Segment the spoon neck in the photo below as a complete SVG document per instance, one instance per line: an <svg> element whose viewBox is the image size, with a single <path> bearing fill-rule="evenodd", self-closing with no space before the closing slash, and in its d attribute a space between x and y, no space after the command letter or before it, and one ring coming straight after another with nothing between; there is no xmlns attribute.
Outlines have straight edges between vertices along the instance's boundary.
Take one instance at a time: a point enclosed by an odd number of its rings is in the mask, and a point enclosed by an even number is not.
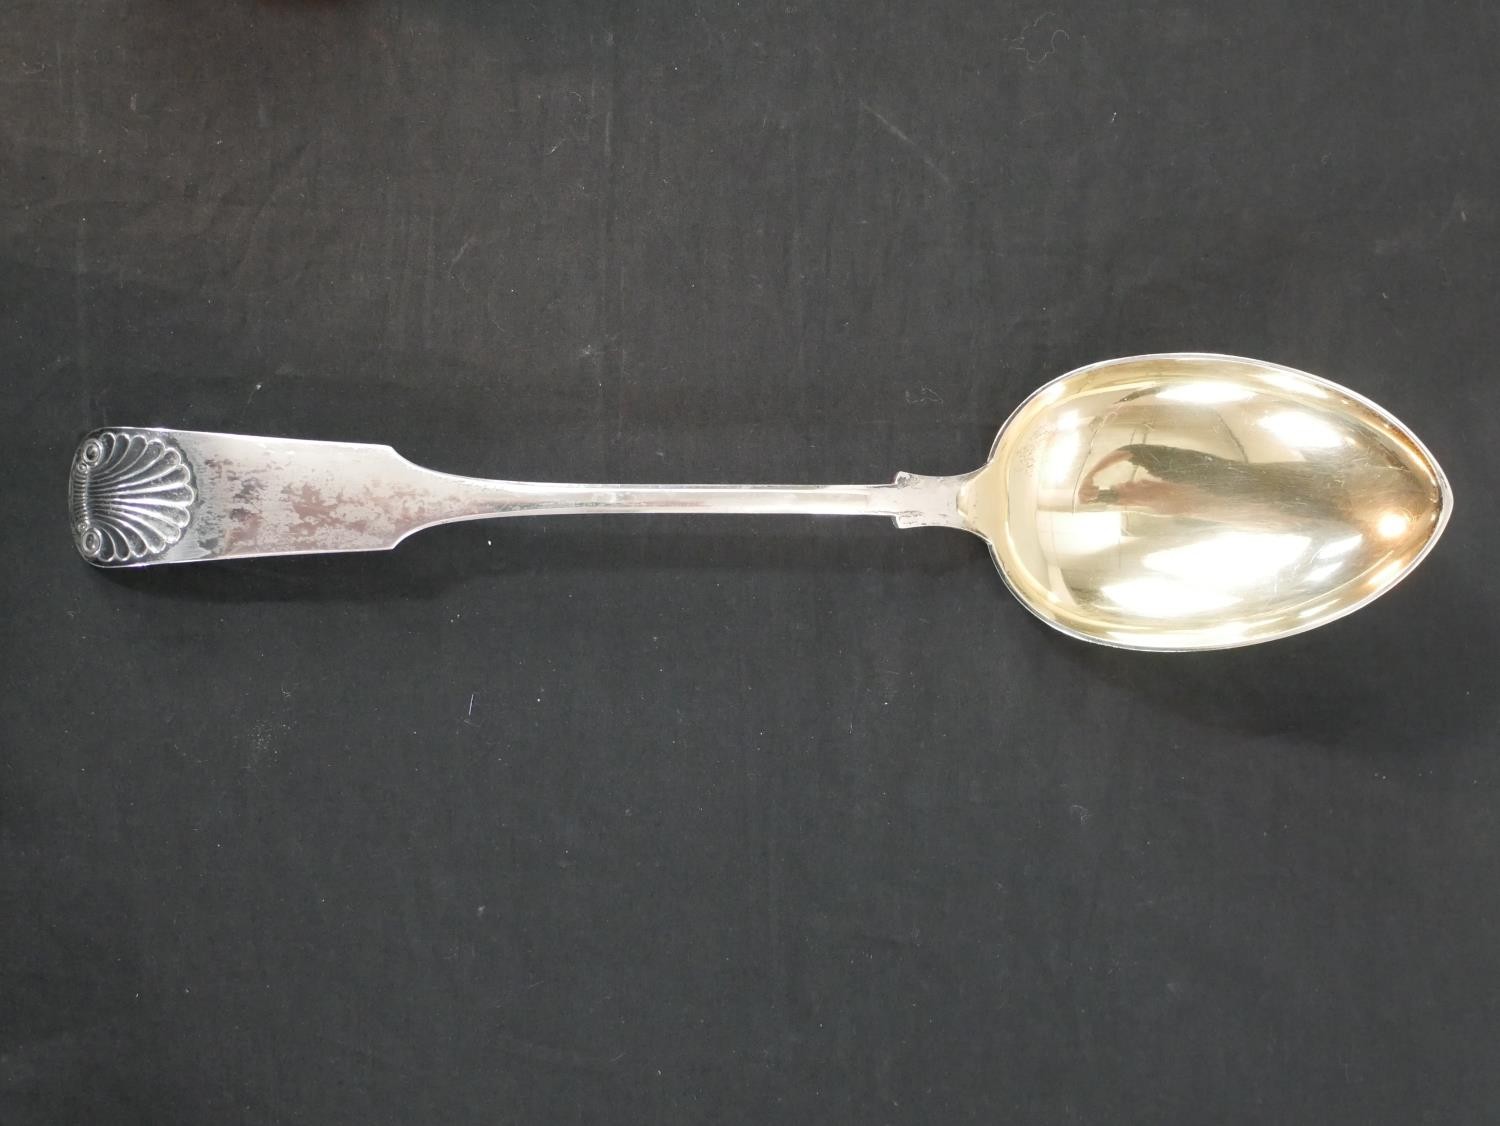
<svg viewBox="0 0 1500 1126"><path fill-rule="evenodd" d="M945 527L973 531L972 525L960 507L961 489L975 474L955 476L925 476L904 472L898 473L892 485L879 487L888 490L887 496L892 506L890 514L898 528Z"/></svg>

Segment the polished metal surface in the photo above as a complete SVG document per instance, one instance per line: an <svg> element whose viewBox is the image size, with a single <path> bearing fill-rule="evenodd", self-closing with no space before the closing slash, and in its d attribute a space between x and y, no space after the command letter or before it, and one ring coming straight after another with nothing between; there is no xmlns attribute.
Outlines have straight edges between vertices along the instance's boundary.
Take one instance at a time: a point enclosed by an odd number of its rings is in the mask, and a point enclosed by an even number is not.
<svg viewBox="0 0 1500 1126"><path fill-rule="evenodd" d="M1386 411L1343 387L1301 372L1252 360L1208 355L1168 355L1107 362L1071 373L1033 393L1001 431L988 465L964 485L959 506L992 547L995 561L1017 597L1045 621L1075 636L1124 647L1173 650L1229 647L1282 637L1325 623L1363 606L1408 573L1435 542L1452 509L1452 494L1435 460L1412 434Z"/></svg>
<svg viewBox="0 0 1500 1126"><path fill-rule="evenodd" d="M772 513L887 516L900 527L947 526L982 536L1012 592L1045 622L1084 641L1158 651L1222 648L1284 637L1333 620L1369 602L1410 571L1436 541L1452 509L1452 494L1434 458L1394 417L1350 390L1293 369L1234 357L1183 354L1124 358L1080 369L1049 383L1025 401L1003 428L984 468L948 478L899 473L890 485L599 485L494 481L437 472L414 465L386 446L117 426L86 435L73 459L69 497L76 546L97 567L125 567L269 555L389 549L417 530L443 523L502 516L601 513Z"/></svg>
<svg viewBox="0 0 1500 1126"><path fill-rule="evenodd" d="M887 516L903 527L937 524L964 526L957 510L956 479L900 473L890 485L606 485L499 481L436 472L409 462L389 446L177 430L114 427L86 434L73 460L69 498L75 544L85 559L99 567L129 567L262 556L392 549L412 533L443 523L507 516L606 513L705 513Z"/></svg>

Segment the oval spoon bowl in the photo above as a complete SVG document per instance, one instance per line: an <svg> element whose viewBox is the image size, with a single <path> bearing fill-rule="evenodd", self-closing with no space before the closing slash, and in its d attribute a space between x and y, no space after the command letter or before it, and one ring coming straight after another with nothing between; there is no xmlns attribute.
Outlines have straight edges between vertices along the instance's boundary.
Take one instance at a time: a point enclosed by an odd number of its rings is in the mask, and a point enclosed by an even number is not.
<svg viewBox="0 0 1500 1126"><path fill-rule="evenodd" d="M1171 651L1229 648L1289 636L1347 615L1391 588L1433 548L1452 512L1453 492L1436 460L1414 434L1381 406L1329 380L1278 365L1232 356L1184 353L1131 357L1083 367L1044 385L1024 401L1001 430L987 464L962 487L959 504L972 529L989 541L995 563L1015 596L1045 622L1074 637L1123 648Z"/></svg>

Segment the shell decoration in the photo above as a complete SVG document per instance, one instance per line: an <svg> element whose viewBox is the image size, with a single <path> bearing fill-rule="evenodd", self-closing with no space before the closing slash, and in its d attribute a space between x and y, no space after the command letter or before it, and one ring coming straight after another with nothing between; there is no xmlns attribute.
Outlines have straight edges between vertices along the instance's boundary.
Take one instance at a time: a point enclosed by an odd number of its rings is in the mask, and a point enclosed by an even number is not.
<svg viewBox="0 0 1500 1126"><path fill-rule="evenodd" d="M129 565L162 553L182 538L197 497L191 469L178 448L156 433L105 430L87 436L76 453L70 483L70 504L75 541L82 555L100 565Z"/></svg>

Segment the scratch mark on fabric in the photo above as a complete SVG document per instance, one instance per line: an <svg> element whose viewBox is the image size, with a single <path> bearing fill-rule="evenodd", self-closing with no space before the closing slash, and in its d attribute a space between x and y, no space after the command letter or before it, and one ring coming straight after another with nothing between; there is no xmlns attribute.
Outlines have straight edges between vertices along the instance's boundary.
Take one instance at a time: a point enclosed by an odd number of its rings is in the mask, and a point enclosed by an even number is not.
<svg viewBox="0 0 1500 1126"><path fill-rule="evenodd" d="M767 817L766 838L766 887L767 929L773 1009L779 1014L787 994L787 974L786 953L782 932L782 917L783 913L779 848L779 826L775 803L771 803Z"/></svg>
<svg viewBox="0 0 1500 1126"><path fill-rule="evenodd" d="M458 250L451 258L449 264L448 269L450 278L454 269L458 263L467 253L471 249L476 245L478 241L477 236L470 235L465 237Z"/></svg>
<svg viewBox="0 0 1500 1126"><path fill-rule="evenodd" d="M383 245L381 255L381 269L385 281L384 292L386 312L385 327L387 348L383 350L388 357L403 346L402 310L399 303L399 285L392 284L397 242L397 219L394 189L388 182L384 191Z"/></svg>
<svg viewBox="0 0 1500 1126"><path fill-rule="evenodd" d="M1072 38L1062 27L1041 28L1043 21L1055 18L1052 12L1044 11L1022 30L1021 34L1008 41L1008 46L1010 50L1022 53L1030 66L1036 67L1057 52L1060 39L1065 40ZM1040 27L1042 35L1032 36Z"/></svg>
<svg viewBox="0 0 1500 1126"><path fill-rule="evenodd" d="M611 1062L607 1057L591 1056L564 1048L556 1048L501 1032L496 1037L496 1043L502 1051L541 1064L597 1071L606 1069Z"/></svg>
<svg viewBox="0 0 1500 1126"><path fill-rule="evenodd" d="M615 343L616 389L616 442L623 438L626 409L626 349L623 342L617 339ZM625 272L623 264L619 264L617 270L616 319L615 324L620 324L624 306L625 284Z"/></svg>
<svg viewBox="0 0 1500 1126"><path fill-rule="evenodd" d="M612 389L617 443L623 433L625 388L623 375L624 351L621 341L623 327L624 267L619 261L616 245L615 214L619 173L613 135L613 112L619 95L620 81L618 53L613 29L603 32L602 50L596 52L591 71L590 94L590 118L597 114L596 99L601 93L605 101L602 111L599 182L596 314L602 345L597 357L596 380L598 397L596 409L603 415Z"/></svg>
<svg viewBox="0 0 1500 1126"><path fill-rule="evenodd" d="M242 412L248 408L251 402L256 395L263 387L263 382L256 382L250 392L247 396L241 409Z"/></svg>
<svg viewBox="0 0 1500 1126"><path fill-rule="evenodd" d="M79 156L87 152L87 138L88 128L86 104L83 92L75 42L72 53L72 90L73 115L75 122L76 146Z"/></svg>
<svg viewBox="0 0 1500 1126"><path fill-rule="evenodd" d="M434 314L435 258L435 209L430 209L427 215L425 249L423 268L422 327L424 343L429 347L433 345Z"/></svg>
<svg viewBox="0 0 1500 1126"><path fill-rule="evenodd" d="M260 287L253 270L264 253L264 245L278 227L279 208L287 195L305 187L308 179L316 173L317 158L316 141L302 143L283 168L278 169L272 190L256 201L245 235L239 240L238 257L229 273L231 289L254 289ZM216 209L225 203L222 195L213 201Z"/></svg>
<svg viewBox="0 0 1500 1126"><path fill-rule="evenodd" d="M84 279L86 270L86 217L80 217L75 234L74 277L75 331L75 361L78 368L85 412L90 411L91 393L90 389L91 359L88 338L88 326Z"/></svg>
<svg viewBox="0 0 1500 1126"><path fill-rule="evenodd" d="M947 186L951 186L951 180L930 155L909 135L885 116L866 102L861 101L860 106L862 111L870 115L889 133L914 151L928 168Z"/></svg>

